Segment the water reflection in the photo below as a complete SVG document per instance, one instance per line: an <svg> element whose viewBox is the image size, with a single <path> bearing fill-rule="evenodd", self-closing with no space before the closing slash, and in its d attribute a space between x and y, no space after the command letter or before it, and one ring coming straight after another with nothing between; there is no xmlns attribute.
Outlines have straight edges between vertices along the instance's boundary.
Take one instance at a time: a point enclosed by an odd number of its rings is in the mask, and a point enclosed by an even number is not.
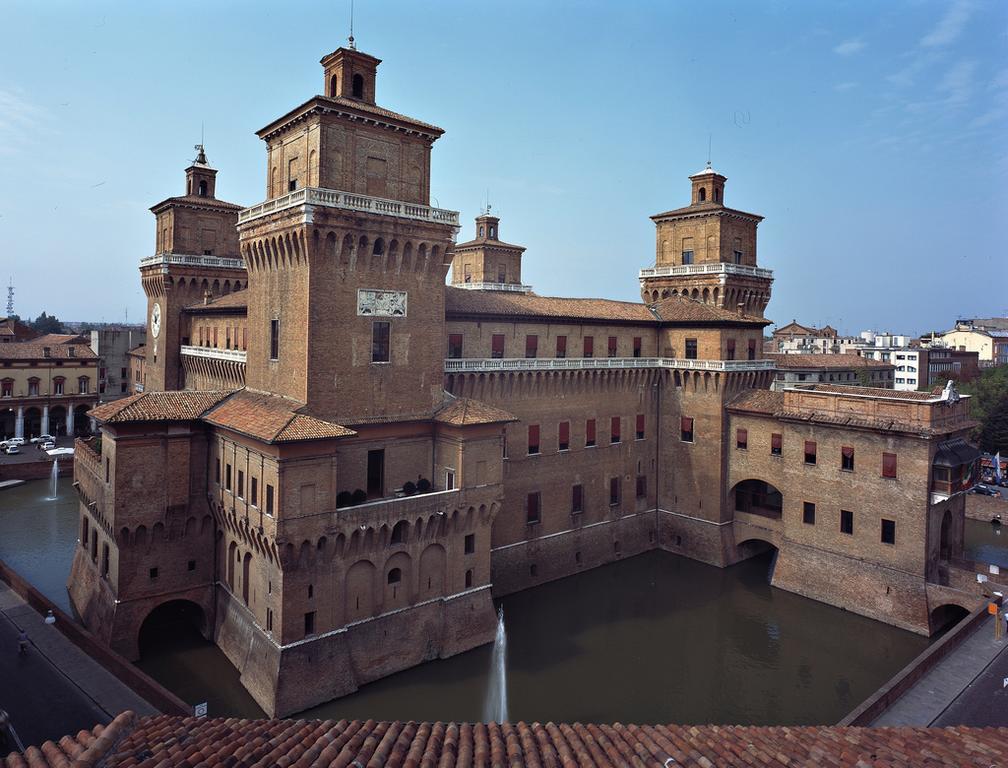
<svg viewBox="0 0 1008 768"><path fill-rule="evenodd" d="M964 557L969 560L976 560L1008 568L1008 526L1003 525L992 525L990 522L968 519L965 521L964 538Z"/></svg>

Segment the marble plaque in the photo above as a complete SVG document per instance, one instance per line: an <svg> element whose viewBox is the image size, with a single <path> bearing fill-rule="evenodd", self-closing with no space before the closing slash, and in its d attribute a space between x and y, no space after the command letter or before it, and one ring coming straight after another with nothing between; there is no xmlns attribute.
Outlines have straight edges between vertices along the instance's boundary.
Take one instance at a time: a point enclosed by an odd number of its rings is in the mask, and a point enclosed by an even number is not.
<svg viewBox="0 0 1008 768"><path fill-rule="evenodd" d="M357 296L357 316L396 317L405 317L407 313L407 292L403 291L368 289L358 289Z"/></svg>

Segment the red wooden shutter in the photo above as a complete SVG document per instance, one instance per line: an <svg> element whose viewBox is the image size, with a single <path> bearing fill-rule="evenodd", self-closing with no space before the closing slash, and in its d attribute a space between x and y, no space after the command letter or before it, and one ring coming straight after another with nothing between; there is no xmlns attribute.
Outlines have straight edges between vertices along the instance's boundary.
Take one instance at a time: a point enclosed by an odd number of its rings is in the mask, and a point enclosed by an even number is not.
<svg viewBox="0 0 1008 768"><path fill-rule="evenodd" d="M505 338L503 334L494 334L492 337L492 356L495 358L503 358Z"/></svg>
<svg viewBox="0 0 1008 768"><path fill-rule="evenodd" d="M528 430L528 449L529 453L539 453L539 425L529 425Z"/></svg>
<svg viewBox="0 0 1008 768"><path fill-rule="evenodd" d="M559 424L559 436L558 440L561 446L565 446L569 444L569 422L564 421Z"/></svg>
<svg viewBox="0 0 1008 768"><path fill-rule="evenodd" d="M596 440L596 419L589 419L586 423L586 443L593 445Z"/></svg>
<svg viewBox="0 0 1008 768"><path fill-rule="evenodd" d="M897 478L897 454L893 453L883 453L882 458L882 476L888 478Z"/></svg>
<svg viewBox="0 0 1008 768"><path fill-rule="evenodd" d="M590 359L593 355L593 336L589 336L584 338L584 352L583 356Z"/></svg>
<svg viewBox="0 0 1008 768"><path fill-rule="evenodd" d="M638 439L643 439L645 430L645 414L637 414L636 419L636 431Z"/></svg>
<svg viewBox="0 0 1008 768"><path fill-rule="evenodd" d="M681 431L686 432L691 432L693 429L693 417L681 416Z"/></svg>

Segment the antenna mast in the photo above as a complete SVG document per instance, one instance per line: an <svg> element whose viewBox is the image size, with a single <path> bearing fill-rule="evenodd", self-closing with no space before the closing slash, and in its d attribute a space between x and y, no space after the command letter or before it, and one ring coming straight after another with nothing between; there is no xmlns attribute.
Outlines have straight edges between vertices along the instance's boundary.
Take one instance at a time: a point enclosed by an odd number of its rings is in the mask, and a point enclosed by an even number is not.
<svg viewBox="0 0 1008 768"><path fill-rule="evenodd" d="M349 47L351 50L355 50L355 43L353 33L354 2L354 0L350 0L350 27L348 41Z"/></svg>
<svg viewBox="0 0 1008 768"><path fill-rule="evenodd" d="M7 294L7 299L6 312L8 318L14 314L14 287L12 278L10 278Z"/></svg>

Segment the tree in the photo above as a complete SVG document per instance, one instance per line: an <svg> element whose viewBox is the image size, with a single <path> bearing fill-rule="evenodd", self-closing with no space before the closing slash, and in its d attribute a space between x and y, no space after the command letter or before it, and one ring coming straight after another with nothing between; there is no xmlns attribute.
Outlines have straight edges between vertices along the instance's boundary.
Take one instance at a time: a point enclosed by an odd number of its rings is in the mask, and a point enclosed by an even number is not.
<svg viewBox="0 0 1008 768"><path fill-rule="evenodd" d="M39 333L60 333L64 330L62 324L55 315L47 315L44 310L37 318L29 323L29 326Z"/></svg>
<svg viewBox="0 0 1008 768"><path fill-rule="evenodd" d="M958 385L960 392L971 396L970 405L970 416L979 423L973 436L983 449L995 452L1001 449L1008 449L1008 440L1006 436L1008 413L1008 365L984 369L976 380Z"/></svg>
<svg viewBox="0 0 1008 768"><path fill-rule="evenodd" d="M990 453L1008 452L1008 393L998 401L988 413L979 431L979 442L981 449Z"/></svg>

